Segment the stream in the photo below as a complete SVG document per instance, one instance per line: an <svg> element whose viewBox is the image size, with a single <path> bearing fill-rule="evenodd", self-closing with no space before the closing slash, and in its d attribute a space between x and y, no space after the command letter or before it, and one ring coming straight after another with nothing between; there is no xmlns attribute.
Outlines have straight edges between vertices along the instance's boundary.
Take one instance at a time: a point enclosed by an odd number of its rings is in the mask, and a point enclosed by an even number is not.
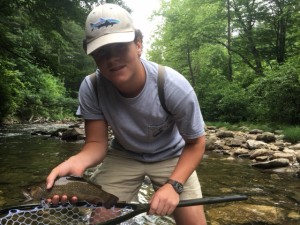
<svg viewBox="0 0 300 225"><path fill-rule="evenodd" d="M241 159L229 160L225 156L218 153L207 152L202 162L197 168L198 174L202 187L203 196L216 196L240 194L246 194L249 198L247 201L239 202L216 204L205 206L208 223L213 225L252 224L269 224L300 225L300 179L288 173L276 173L264 170L259 170L249 166L250 162L249 159ZM66 142L47 136L34 136L30 133L35 130L41 130L54 131L62 127L67 127L67 124L44 124L42 125L13 125L0 127L0 209L14 205L23 204L22 187L44 180L52 168L70 156L77 153L83 144L82 142ZM270 214L270 218L280 214L280 218L278 223L267 223L260 219L258 211L264 209L261 207L269 207L278 211L278 213ZM172 218L151 216L152 217L140 216L138 224L174 224ZM139 197L141 202L146 202L153 191L150 186L143 185ZM228 214L233 209L237 211L241 210L241 216L236 213L229 215ZM226 212L228 217L231 217L232 222L228 222L228 218L218 218L226 216ZM247 211L242 211L248 207L252 209ZM244 221L241 217L249 217Z"/></svg>

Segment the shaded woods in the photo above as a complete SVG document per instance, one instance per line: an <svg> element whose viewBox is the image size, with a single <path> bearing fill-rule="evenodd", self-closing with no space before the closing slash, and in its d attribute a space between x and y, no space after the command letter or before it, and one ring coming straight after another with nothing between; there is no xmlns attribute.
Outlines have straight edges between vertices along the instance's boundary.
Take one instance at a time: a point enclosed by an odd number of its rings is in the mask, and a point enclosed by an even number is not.
<svg viewBox="0 0 300 225"><path fill-rule="evenodd" d="M300 123L299 22L299 0L273 0L267 1L253 0L249 1L241 0L205 0L201 1L185 0L162 1L160 10L154 13L153 18L159 22L157 30L153 35L151 48L147 53L149 59L174 68L184 74L192 83L198 95L205 120L210 121L239 122L245 121L294 125ZM84 36L84 24L86 15L95 4L99 4L102 1L90 0L85 1L31 0L26 1L16 0L1 0L0 7L0 121L16 120L31 121L41 119L61 119L72 118L77 106L77 93L80 83L84 76L93 72L96 66L82 49L82 40ZM128 8L123 1L106 1L120 4Z"/></svg>

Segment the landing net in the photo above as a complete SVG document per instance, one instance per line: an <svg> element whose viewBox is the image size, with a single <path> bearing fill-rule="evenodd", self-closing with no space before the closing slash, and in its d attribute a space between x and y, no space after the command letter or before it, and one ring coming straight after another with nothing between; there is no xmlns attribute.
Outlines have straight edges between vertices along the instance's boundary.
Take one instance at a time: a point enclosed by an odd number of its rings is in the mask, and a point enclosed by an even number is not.
<svg viewBox="0 0 300 225"><path fill-rule="evenodd" d="M34 207L30 206L11 209L8 210L5 215L0 215L0 225L42 225L44 224L49 225L92 225L101 223L114 218L119 217L133 211L133 209L129 208L117 208L105 209L104 207L92 205L88 203L80 204L82 205L77 205L67 204L56 206L51 206L43 204ZM124 225L132 224L134 218L120 224Z"/></svg>

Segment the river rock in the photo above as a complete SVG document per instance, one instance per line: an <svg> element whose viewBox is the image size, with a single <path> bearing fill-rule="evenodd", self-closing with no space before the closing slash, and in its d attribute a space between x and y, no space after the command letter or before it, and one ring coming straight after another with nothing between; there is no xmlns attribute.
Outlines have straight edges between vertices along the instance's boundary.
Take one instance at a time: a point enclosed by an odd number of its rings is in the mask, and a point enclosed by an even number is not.
<svg viewBox="0 0 300 225"><path fill-rule="evenodd" d="M217 146L215 142L217 141L217 138L216 137L210 137L206 138L206 150L214 150L218 147Z"/></svg>
<svg viewBox="0 0 300 225"><path fill-rule="evenodd" d="M247 140L246 143L247 148L251 150L255 149L264 148L268 148L268 144L262 141L251 140Z"/></svg>
<svg viewBox="0 0 300 225"><path fill-rule="evenodd" d="M289 160L291 163L293 160L293 154L281 152L277 152L273 154L270 158L270 159L285 158Z"/></svg>
<svg viewBox="0 0 300 225"><path fill-rule="evenodd" d="M257 149L250 152L250 159L255 159L256 157L265 156L269 156L273 154L273 152L267 149Z"/></svg>
<svg viewBox="0 0 300 225"><path fill-rule="evenodd" d="M295 150L300 150L300 143L298 143L298 144L290 146L289 148Z"/></svg>
<svg viewBox="0 0 300 225"><path fill-rule="evenodd" d="M266 143L275 142L276 138L274 134L269 132L265 132L261 134L259 134L256 138L256 140L266 142Z"/></svg>
<svg viewBox="0 0 300 225"><path fill-rule="evenodd" d="M293 211L289 213L288 216L290 218L294 220L299 220L300 218L300 213L298 212Z"/></svg>
<svg viewBox="0 0 300 225"><path fill-rule="evenodd" d="M283 167L289 166L289 160L284 158L277 158L279 159L274 159L270 161L264 162L260 162L251 164L252 167L260 168L265 169L270 169L274 168Z"/></svg>
<svg viewBox="0 0 300 225"><path fill-rule="evenodd" d="M222 207L215 207L207 211L207 217L211 222L211 224L216 224L220 225L225 224L235 225L242 224L284 224L284 210L281 208L272 206L262 205L247 204L243 203L238 203L240 204L235 204L229 205Z"/></svg>
<svg viewBox="0 0 300 225"><path fill-rule="evenodd" d="M53 137L57 137L61 138L64 132L68 130L68 128L60 128L55 131L51 133L52 138Z"/></svg>
<svg viewBox="0 0 300 225"><path fill-rule="evenodd" d="M290 149L286 148L282 150L282 152L287 153L289 153L295 155L297 151ZM299 150L299 152L300 152L300 151Z"/></svg>
<svg viewBox="0 0 300 225"><path fill-rule="evenodd" d="M250 131L249 130L249 134L262 134L263 132L263 131L258 129L254 129Z"/></svg>
<svg viewBox="0 0 300 225"><path fill-rule="evenodd" d="M255 161L258 162L263 162L268 160L269 158L269 156L257 156L259 157L255 157Z"/></svg>
<svg viewBox="0 0 300 225"><path fill-rule="evenodd" d="M69 129L63 132L62 137L61 136L62 140L70 141L79 140L80 140L84 139L85 135L84 129L82 129L75 127L76 128Z"/></svg>
<svg viewBox="0 0 300 225"><path fill-rule="evenodd" d="M231 131L219 131L216 135L217 137L222 138L233 138L234 137L234 133Z"/></svg>
<svg viewBox="0 0 300 225"><path fill-rule="evenodd" d="M292 174L296 174L297 172L297 168L293 167L289 166L291 167L284 167L276 168L272 170L274 173L283 174L283 173L285 174L289 174L287 173Z"/></svg>
<svg viewBox="0 0 300 225"><path fill-rule="evenodd" d="M244 142L246 141L239 137L235 138L234 138L226 141L226 145L230 146L231 147L238 147L242 146L243 142Z"/></svg>
<svg viewBox="0 0 300 225"><path fill-rule="evenodd" d="M217 127L215 126L206 126L205 128L210 131L216 131L217 129Z"/></svg>
<svg viewBox="0 0 300 225"><path fill-rule="evenodd" d="M300 162L300 151L297 151L296 154L296 159L299 164Z"/></svg>
<svg viewBox="0 0 300 225"><path fill-rule="evenodd" d="M242 148L237 148L239 149L235 149L233 153L236 157L237 156L245 154L249 154L249 150Z"/></svg>

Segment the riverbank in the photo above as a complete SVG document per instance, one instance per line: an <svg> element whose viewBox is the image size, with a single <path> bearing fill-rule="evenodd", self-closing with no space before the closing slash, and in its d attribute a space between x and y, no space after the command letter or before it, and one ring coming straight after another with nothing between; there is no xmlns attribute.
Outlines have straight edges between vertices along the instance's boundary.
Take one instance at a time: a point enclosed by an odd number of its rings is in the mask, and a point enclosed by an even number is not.
<svg viewBox="0 0 300 225"><path fill-rule="evenodd" d="M209 125L206 129L207 137L206 154L197 170L202 186L204 197L237 194L245 194L250 198L246 201L209 205L205 207L207 217L211 225L256 224L282 224L293 225L300 221L299 202L300 204L299 180L293 173L287 171L292 165L270 169L255 168L249 165L256 163L249 155L258 149L248 148L252 142L264 142L268 148L279 148L275 152L290 149L294 144L284 142L280 133L274 134L276 141L268 142L272 137L264 141L258 140L265 131L243 129L242 131L230 131L224 128L218 128ZM2 150L1 161L0 200L7 201L11 199L13 194L20 192L17 185L41 181L53 167L78 151L84 142L84 128L82 122L74 123L50 124L52 123L38 124L32 126L20 125L4 134L1 142ZM143 202L148 199L152 192L150 186L143 187L141 195ZM153 216L153 223L148 224L174 224L172 223L159 223L164 220ZM248 150L248 153L236 154L237 149ZM273 171L285 169L279 173ZM111 139L114 133L109 133ZM19 135L21 133L27 134L25 136ZM19 201L19 196L14 198Z"/></svg>
<svg viewBox="0 0 300 225"><path fill-rule="evenodd" d="M300 143L292 143L283 140L283 134L279 131L274 133L265 131L258 129L254 129L250 130L245 127L241 128L243 130L237 131L231 131L224 128L218 128L214 126L206 126L206 150L207 152L211 151L219 153L223 155L228 159L248 158L250 166L264 170L270 170L277 173L291 173L296 177L300 178ZM66 141L83 141L85 138L84 127L83 123L79 122L69 126L68 128L59 129L54 132L50 133L43 131L38 131L31 133L35 135L44 134L60 138ZM110 130L109 138L112 139L114 134Z"/></svg>
<svg viewBox="0 0 300 225"><path fill-rule="evenodd" d="M237 158L248 158L251 166L261 169L270 169L274 172L285 172L294 173L295 177L299 176L300 150L300 143L293 143L284 141L281 133L264 132L263 130L255 129L249 130L245 128L241 131L230 131L225 128L217 128L213 126L207 126L207 136L206 151L213 151L221 153L228 157Z"/></svg>

